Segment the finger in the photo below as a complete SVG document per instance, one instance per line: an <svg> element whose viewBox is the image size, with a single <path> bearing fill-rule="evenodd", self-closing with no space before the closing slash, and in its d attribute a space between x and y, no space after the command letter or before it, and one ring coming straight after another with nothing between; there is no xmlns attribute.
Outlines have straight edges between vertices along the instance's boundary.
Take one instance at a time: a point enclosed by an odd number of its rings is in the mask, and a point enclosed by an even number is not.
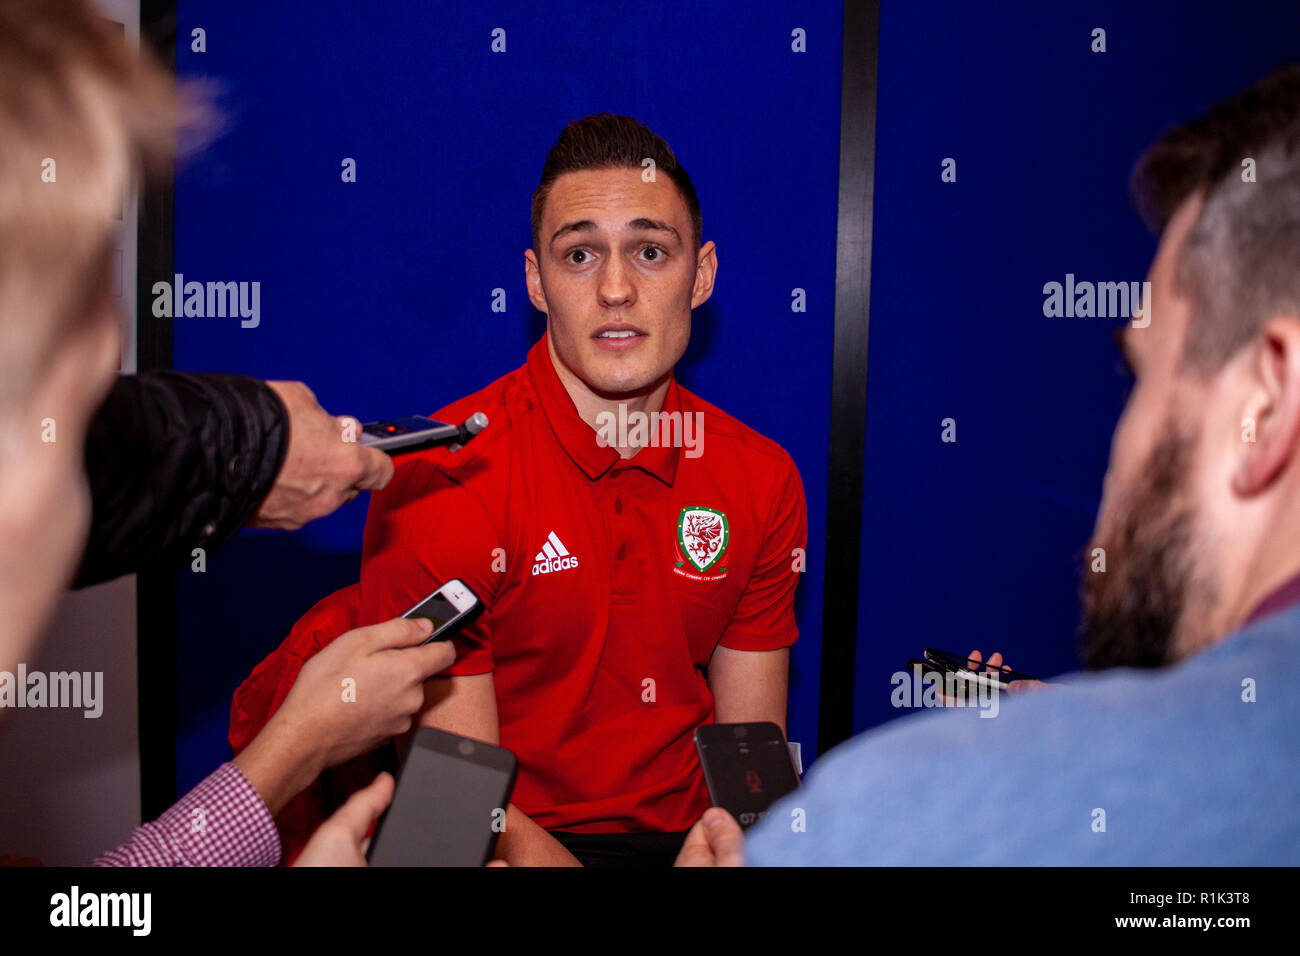
<svg viewBox="0 0 1300 956"><path fill-rule="evenodd" d="M381 489L388 484L394 473L394 463L389 455L376 449L358 446L362 454L361 475L355 486L361 490L374 490Z"/></svg>
<svg viewBox="0 0 1300 956"><path fill-rule="evenodd" d="M1001 652L995 652L989 657L986 668L986 672L991 672L1001 669L1002 659Z"/></svg>
<svg viewBox="0 0 1300 956"><path fill-rule="evenodd" d="M711 847L715 866L737 867L743 865L743 854L744 838L743 831L737 821L726 811L720 808L715 807L707 811L701 821Z"/></svg>
<svg viewBox="0 0 1300 956"><path fill-rule="evenodd" d="M983 660L981 652L978 649L971 651L968 657L967 668L973 670L978 670L978 665Z"/></svg>
<svg viewBox="0 0 1300 956"><path fill-rule="evenodd" d="M359 844L365 839L370 827L391 801L395 785L393 777L387 773L380 773L370 785L353 794L335 814L330 818L330 822L336 823L345 828L349 838Z"/></svg>
<svg viewBox="0 0 1300 956"><path fill-rule="evenodd" d="M407 618L400 617L356 630L366 633L366 638L373 649L401 648L416 646L433 633L433 624L429 619L420 617Z"/></svg>
<svg viewBox="0 0 1300 956"><path fill-rule="evenodd" d="M690 830L674 865L678 867L706 867L714 865L712 852L704 827L703 818Z"/></svg>
<svg viewBox="0 0 1300 956"><path fill-rule="evenodd" d="M486 864L487 867L508 867L509 863L503 859L493 859Z"/></svg>
<svg viewBox="0 0 1300 956"><path fill-rule="evenodd" d="M439 640L411 650L412 659L417 666L421 681L446 669L456 660L456 650L450 641L443 641Z"/></svg>
<svg viewBox="0 0 1300 956"><path fill-rule="evenodd" d="M1030 679L1022 679L1009 683L1008 688L1008 692L1017 694L1036 691L1043 688L1051 686L1042 681Z"/></svg>

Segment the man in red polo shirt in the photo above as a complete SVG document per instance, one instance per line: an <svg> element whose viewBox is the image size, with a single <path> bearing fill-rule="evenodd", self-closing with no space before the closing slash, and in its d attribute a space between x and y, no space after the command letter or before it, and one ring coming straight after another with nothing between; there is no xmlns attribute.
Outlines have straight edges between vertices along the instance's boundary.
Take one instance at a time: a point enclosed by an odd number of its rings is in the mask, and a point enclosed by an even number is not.
<svg viewBox="0 0 1300 956"><path fill-rule="evenodd" d="M492 424L458 455L433 450L403 462L389 486L373 498L366 528L361 581L361 625L399 615L450 578L465 580L488 610L456 638L458 661L427 685L422 723L506 746L519 757L520 773L497 852L514 864L671 862L685 834L710 804L693 743L694 729L706 723L770 720L785 728L789 647L798 637L792 603L806 543L806 508L799 473L785 450L678 385L672 373L689 342L692 310L709 299L718 265L713 242L701 244L701 211L692 183L664 141L632 118L602 114L568 124L548 156L532 207L533 249L525 252L528 295L548 319L546 335L529 352L525 366L434 415L452 422L484 410Z"/></svg>

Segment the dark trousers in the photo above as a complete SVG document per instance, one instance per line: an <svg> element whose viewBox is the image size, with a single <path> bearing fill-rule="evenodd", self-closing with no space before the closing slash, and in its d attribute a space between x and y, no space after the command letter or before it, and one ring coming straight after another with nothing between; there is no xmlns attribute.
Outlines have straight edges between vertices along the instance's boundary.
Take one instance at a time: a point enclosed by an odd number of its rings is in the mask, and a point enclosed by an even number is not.
<svg viewBox="0 0 1300 956"><path fill-rule="evenodd" d="M577 833L554 830L549 832L586 867L671 867L685 840L686 832L610 833Z"/></svg>

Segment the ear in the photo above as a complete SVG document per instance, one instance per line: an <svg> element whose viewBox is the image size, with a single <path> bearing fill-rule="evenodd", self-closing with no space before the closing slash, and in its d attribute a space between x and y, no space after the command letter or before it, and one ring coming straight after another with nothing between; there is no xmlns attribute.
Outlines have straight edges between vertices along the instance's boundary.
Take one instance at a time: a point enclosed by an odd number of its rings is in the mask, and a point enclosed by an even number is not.
<svg viewBox="0 0 1300 956"><path fill-rule="evenodd" d="M1232 485L1234 493L1247 497L1262 493L1273 484L1300 450L1300 317L1281 316L1269 319L1256 341L1250 345L1246 370L1250 383L1249 399L1243 408L1241 452Z"/></svg>
<svg viewBox="0 0 1300 956"><path fill-rule="evenodd" d="M525 251L525 269L526 285L529 297L533 305L542 313L549 315L549 310L540 274L540 267L534 250L530 249Z"/></svg>
<svg viewBox="0 0 1300 956"><path fill-rule="evenodd" d="M712 241L708 241L701 248L697 257L697 268L691 303L691 309L697 308L710 298L716 276L717 266L716 247Z"/></svg>

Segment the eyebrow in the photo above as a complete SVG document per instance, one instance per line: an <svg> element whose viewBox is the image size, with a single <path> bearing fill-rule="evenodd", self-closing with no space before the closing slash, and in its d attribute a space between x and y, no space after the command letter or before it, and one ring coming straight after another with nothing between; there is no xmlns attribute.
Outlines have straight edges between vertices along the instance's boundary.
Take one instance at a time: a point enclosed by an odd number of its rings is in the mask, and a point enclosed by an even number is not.
<svg viewBox="0 0 1300 956"><path fill-rule="evenodd" d="M680 242L680 235L677 229L665 222L644 217L640 217L629 221L626 225L628 229L663 231L671 234ZM568 223L560 227L553 235L550 241L552 245L565 234L590 231L597 229L596 223L591 220L581 220Z"/></svg>

